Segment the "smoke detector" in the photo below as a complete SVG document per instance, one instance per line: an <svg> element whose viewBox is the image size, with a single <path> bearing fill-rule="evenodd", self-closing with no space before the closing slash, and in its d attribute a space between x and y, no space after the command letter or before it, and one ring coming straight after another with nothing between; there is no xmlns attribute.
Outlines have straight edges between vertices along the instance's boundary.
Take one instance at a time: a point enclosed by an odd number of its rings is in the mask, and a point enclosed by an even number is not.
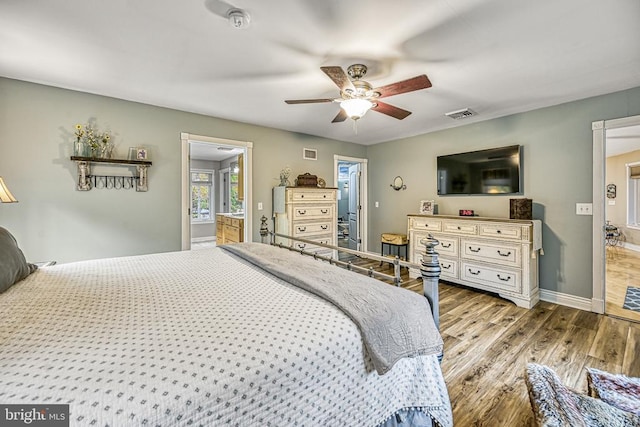
<svg viewBox="0 0 640 427"><path fill-rule="evenodd" d="M250 18L248 13L242 9L232 8L227 13L227 17L231 26L236 29L244 29L248 27L250 23Z"/></svg>
<svg viewBox="0 0 640 427"><path fill-rule="evenodd" d="M450 112L445 114L445 116L447 116L453 119L458 120L466 118L473 116L478 114L476 112L468 108Z"/></svg>

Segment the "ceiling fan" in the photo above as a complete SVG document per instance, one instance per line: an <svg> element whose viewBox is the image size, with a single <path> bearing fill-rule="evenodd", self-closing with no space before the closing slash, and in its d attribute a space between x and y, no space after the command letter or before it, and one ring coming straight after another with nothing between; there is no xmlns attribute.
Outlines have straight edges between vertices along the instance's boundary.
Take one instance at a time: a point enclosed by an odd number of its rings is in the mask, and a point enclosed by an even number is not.
<svg viewBox="0 0 640 427"><path fill-rule="evenodd" d="M341 122L349 118L357 121L370 109L395 118L401 120L407 117L411 112L380 101L378 99L431 87L431 83L426 75L420 75L412 78L376 88L362 79L367 71L367 66L360 64L355 64L347 67L347 74L340 66L325 66L320 68L340 89L340 98L328 98L297 100L284 100L288 104L299 104L336 102L340 104L341 109L331 123Z"/></svg>

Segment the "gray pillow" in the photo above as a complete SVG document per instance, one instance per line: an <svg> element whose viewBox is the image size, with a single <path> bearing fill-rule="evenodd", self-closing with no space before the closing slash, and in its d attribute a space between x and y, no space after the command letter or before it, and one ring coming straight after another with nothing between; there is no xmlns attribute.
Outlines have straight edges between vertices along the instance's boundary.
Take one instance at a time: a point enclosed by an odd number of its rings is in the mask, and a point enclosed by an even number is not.
<svg viewBox="0 0 640 427"><path fill-rule="evenodd" d="M17 242L8 230L0 227L0 293L5 291L14 284L25 278L30 274L37 269L37 265L27 263L23 253L18 246Z"/></svg>

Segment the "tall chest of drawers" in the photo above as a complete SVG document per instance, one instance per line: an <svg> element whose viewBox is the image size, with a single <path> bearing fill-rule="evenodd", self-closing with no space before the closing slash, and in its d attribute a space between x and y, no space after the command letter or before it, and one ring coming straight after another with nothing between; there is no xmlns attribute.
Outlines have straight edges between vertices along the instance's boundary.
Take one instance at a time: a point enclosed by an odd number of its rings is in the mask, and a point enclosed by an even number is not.
<svg viewBox="0 0 640 427"><path fill-rule="evenodd" d="M337 188L297 187L273 187L273 205L275 221L275 232L312 241L336 246L337 206ZM288 245L292 245L296 248L323 255L332 256L336 255L332 250L311 244L277 237L276 241Z"/></svg>
<svg viewBox="0 0 640 427"><path fill-rule="evenodd" d="M408 215L408 234L410 241L410 262L421 264L424 247L419 242L430 234L440 242L436 249L440 256L441 278L443 280L497 293L521 307L532 308L539 300L538 258L541 241L540 221L512 220L471 217ZM412 277L420 276L418 271L409 271Z"/></svg>

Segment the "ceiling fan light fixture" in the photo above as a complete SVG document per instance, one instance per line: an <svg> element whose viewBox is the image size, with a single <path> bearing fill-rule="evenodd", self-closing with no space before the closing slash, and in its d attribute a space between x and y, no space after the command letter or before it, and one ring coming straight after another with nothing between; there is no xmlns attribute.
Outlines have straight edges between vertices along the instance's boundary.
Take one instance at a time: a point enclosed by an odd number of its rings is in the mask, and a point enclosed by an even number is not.
<svg viewBox="0 0 640 427"><path fill-rule="evenodd" d="M372 108L374 105L370 100L366 99L356 98L347 99L340 102L340 105L347 115L347 116L353 120L357 120L364 116L368 110Z"/></svg>

